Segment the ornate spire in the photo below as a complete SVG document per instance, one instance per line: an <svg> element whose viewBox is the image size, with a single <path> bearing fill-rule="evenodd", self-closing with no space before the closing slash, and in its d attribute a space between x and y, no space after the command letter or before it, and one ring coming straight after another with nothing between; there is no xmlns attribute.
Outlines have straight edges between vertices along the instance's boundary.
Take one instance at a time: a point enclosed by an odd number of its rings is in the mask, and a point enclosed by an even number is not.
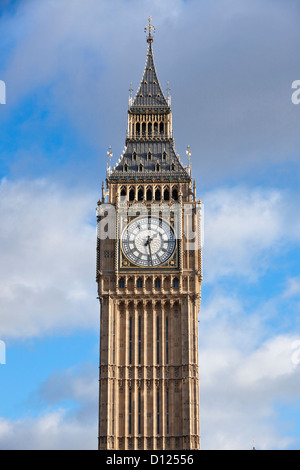
<svg viewBox="0 0 300 470"><path fill-rule="evenodd" d="M152 20L150 15L148 26L144 28L144 32L148 32L147 39L148 46L147 51L147 55L145 67L142 79L138 90L133 100L131 100L131 108L137 108L168 109L170 108L169 101L165 97L160 85L155 67L152 47L152 43L154 39L152 35L156 30L155 29L151 22Z"/></svg>

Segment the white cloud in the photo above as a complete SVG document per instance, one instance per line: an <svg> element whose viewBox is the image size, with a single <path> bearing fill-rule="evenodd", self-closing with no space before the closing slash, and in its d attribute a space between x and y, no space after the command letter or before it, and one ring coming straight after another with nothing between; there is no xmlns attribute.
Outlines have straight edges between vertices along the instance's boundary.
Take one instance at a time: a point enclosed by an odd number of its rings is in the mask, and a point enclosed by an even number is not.
<svg viewBox="0 0 300 470"><path fill-rule="evenodd" d="M225 188L213 190L203 195L204 211L204 246L203 253L204 275L205 281L210 283L227 276L242 276L250 280L257 280L272 264L283 248L287 249L294 244L299 245L299 235L296 229L300 222L300 218L297 209L297 202L298 196L294 194L293 198L285 192L278 189L237 187Z"/></svg>
<svg viewBox="0 0 300 470"><path fill-rule="evenodd" d="M286 288L282 295L284 296L282 297L298 297L300 294L300 277L294 277L288 279Z"/></svg>
<svg viewBox="0 0 300 470"><path fill-rule="evenodd" d="M97 449L98 389L97 365L89 363L82 363L70 369L52 373L45 382L40 385L39 389L34 392L28 400L26 412L23 416L15 420L0 417L0 448L4 450L9 449L24 450L42 450L47 449L52 450L61 449L82 450ZM44 409L37 414L36 409L38 404L38 410Z"/></svg>
<svg viewBox="0 0 300 470"><path fill-rule="evenodd" d="M0 187L0 217L1 221L0 244L1 257L0 274L0 301L1 335L2 339L9 337L16 338L48 334L54 331L71 331L75 327L89 328L97 325L97 311L95 273L95 257L96 233L94 217L96 204L92 194L80 193L58 187L48 181L25 181L13 182L2 180Z"/></svg>
<svg viewBox="0 0 300 470"><path fill-rule="evenodd" d="M258 449L283 449L298 446L297 438L293 437L291 423L285 422L284 416L279 416L278 407L282 404L294 406L297 402L300 383L299 368L299 343L295 332L280 334L270 333L263 317L259 314L264 305L257 306L257 312L246 308L247 300L240 295L240 299L230 293L217 290L204 303L200 312L199 336L201 435L202 449L251 449L254 438ZM294 416L294 425L297 421L297 415ZM278 421L282 425L278 429Z"/></svg>
<svg viewBox="0 0 300 470"><path fill-rule="evenodd" d="M64 408L46 413L36 418L25 418L14 421L6 419L0 419L0 444L2 450L97 450L97 427L96 418L94 424L88 424L68 418Z"/></svg>

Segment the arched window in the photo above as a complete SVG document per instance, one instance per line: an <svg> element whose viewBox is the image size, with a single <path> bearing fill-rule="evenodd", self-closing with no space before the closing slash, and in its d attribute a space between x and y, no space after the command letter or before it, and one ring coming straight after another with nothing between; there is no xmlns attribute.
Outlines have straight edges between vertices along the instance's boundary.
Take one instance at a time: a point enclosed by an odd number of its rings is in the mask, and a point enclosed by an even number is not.
<svg viewBox="0 0 300 470"><path fill-rule="evenodd" d="M169 191L170 190L166 189L164 191L164 200L169 200L170 196Z"/></svg>
<svg viewBox="0 0 300 470"><path fill-rule="evenodd" d="M163 160L165 161L167 156L167 154L165 150L162 155Z"/></svg>
<svg viewBox="0 0 300 470"><path fill-rule="evenodd" d="M156 201L160 201L161 199L161 193L160 189L156 189L155 194L155 199Z"/></svg>
<svg viewBox="0 0 300 470"><path fill-rule="evenodd" d="M143 286L143 279L142 278L138 278L137 281L137 288L142 288Z"/></svg>
<svg viewBox="0 0 300 470"><path fill-rule="evenodd" d="M175 165L173 162L171 165L171 171L174 171L175 169Z"/></svg>
<svg viewBox="0 0 300 470"><path fill-rule="evenodd" d="M134 151L132 155L132 159L135 160L136 160L137 156L136 152Z"/></svg>
<svg viewBox="0 0 300 470"><path fill-rule="evenodd" d="M136 123L136 136L138 136L139 138L140 134L140 123Z"/></svg>
<svg viewBox="0 0 300 470"><path fill-rule="evenodd" d="M142 172L143 170L143 166L141 162L139 165L139 172Z"/></svg>
<svg viewBox="0 0 300 470"><path fill-rule="evenodd" d="M122 197L126 196L127 192L126 194L126 189L124 186L122 189L121 187L120 196Z"/></svg>
<svg viewBox="0 0 300 470"><path fill-rule="evenodd" d="M127 172L128 170L128 166L125 162L124 167L124 171Z"/></svg>
<svg viewBox="0 0 300 470"><path fill-rule="evenodd" d="M178 200L178 190L175 188L173 188L172 192L172 196L173 200Z"/></svg>
<svg viewBox="0 0 300 470"><path fill-rule="evenodd" d="M160 135L162 136L164 133L164 124L162 123L160 123Z"/></svg>
<svg viewBox="0 0 300 470"><path fill-rule="evenodd" d="M174 278L173 281L173 288L179 288L179 279L178 278Z"/></svg>
<svg viewBox="0 0 300 470"><path fill-rule="evenodd" d="M135 191L132 187L129 192L129 201L134 201L135 197Z"/></svg>
<svg viewBox="0 0 300 470"><path fill-rule="evenodd" d="M124 278L120 278L119 281L118 286L119 284L119 288L124 288L125 287L125 283Z"/></svg>
<svg viewBox="0 0 300 470"><path fill-rule="evenodd" d="M144 192L143 188L139 188L138 193L138 201L142 201L144 197Z"/></svg>
<svg viewBox="0 0 300 470"><path fill-rule="evenodd" d="M156 165L156 171L159 172L160 170L160 166L158 162Z"/></svg>
<svg viewBox="0 0 300 470"><path fill-rule="evenodd" d="M161 280L158 278L156 278L155 281L155 288L160 288L161 286Z"/></svg>
<svg viewBox="0 0 300 470"><path fill-rule="evenodd" d="M152 192L151 188L148 188L146 194L146 199L147 201L151 201L152 199Z"/></svg>
<svg viewBox="0 0 300 470"><path fill-rule="evenodd" d="M148 160L151 160L152 158L152 154L150 150L147 155Z"/></svg>

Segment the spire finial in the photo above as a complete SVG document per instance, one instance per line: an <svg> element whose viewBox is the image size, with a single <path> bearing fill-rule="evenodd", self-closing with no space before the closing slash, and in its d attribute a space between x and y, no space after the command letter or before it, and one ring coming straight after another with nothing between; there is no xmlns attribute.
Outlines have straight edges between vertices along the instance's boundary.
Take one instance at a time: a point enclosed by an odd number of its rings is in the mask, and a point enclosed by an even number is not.
<svg viewBox="0 0 300 470"><path fill-rule="evenodd" d="M168 80L167 85L167 97L168 105L171 106L171 102L170 89L170 84Z"/></svg>
<svg viewBox="0 0 300 470"><path fill-rule="evenodd" d="M144 28L145 33L146 32L148 31L147 43L148 42L150 43L153 42L153 35L152 37L151 32L155 33L156 31L155 27L152 24L152 18L153 17L149 16L148 21L149 22L147 26L147 27Z"/></svg>
<svg viewBox="0 0 300 470"><path fill-rule="evenodd" d="M107 152L108 159L107 168L107 175L108 177L111 173L111 159L113 155L112 151L111 146L110 146Z"/></svg>
<svg viewBox="0 0 300 470"><path fill-rule="evenodd" d="M190 163L191 156L191 152L189 144L187 147L186 153L188 160L188 169L190 175L191 173L191 161Z"/></svg>
<svg viewBox="0 0 300 470"><path fill-rule="evenodd" d="M129 90L128 90L130 94L129 97L129 107L132 103L132 94L133 90L132 86L132 82L130 82L130 86Z"/></svg>

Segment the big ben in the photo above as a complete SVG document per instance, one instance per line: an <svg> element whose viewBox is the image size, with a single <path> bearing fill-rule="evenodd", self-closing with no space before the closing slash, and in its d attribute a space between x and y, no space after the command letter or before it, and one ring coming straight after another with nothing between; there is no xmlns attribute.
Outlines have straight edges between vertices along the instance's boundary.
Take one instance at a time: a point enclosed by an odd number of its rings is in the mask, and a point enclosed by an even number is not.
<svg viewBox="0 0 300 470"><path fill-rule="evenodd" d="M127 133L124 151L114 168L108 167L106 179L102 187L102 196L97 205L98 234L97 239L97 280L100 305L99 422L98 449L103 450L149 450L200 449L198 326L198 317L200 305L202 273L201 250L201 203L196 197L196 185L192 178L190 165L184 166L175 150L170 99L164 95L159 82L153 56L154 28L150 19L146 29L147 49L146 65L136 96L130 97L127 120Z"/></svg>

